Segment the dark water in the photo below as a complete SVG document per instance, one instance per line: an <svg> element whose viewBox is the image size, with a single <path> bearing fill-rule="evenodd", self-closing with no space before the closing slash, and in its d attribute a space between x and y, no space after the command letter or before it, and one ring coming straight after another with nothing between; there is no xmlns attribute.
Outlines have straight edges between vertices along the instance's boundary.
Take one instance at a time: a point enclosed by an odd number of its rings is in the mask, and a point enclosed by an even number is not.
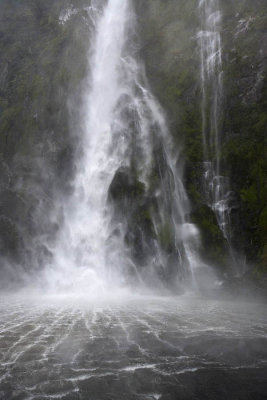
<svg viewBox="0 0 267 400"><path fill-rule="evenodd" d="M208 300L195 297L159 298L123 298L117 301L108 299L96 302L84 299L48 298L40 300L1 297L0 313L1 317L0 348L0 399L88 399L92 400L133 399L148 400L213 399L267 399L267 310L265 305Z"/></svg>

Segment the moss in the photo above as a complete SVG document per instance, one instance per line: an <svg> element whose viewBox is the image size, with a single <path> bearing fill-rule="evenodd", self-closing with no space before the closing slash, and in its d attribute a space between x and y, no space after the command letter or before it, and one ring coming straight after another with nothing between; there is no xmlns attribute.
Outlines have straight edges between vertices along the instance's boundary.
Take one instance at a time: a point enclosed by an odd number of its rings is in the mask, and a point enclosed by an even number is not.
<svg viewBox="0 0 267 400"><path fill-rule="evenodd" d="M8 105L8 100L4 98L0 97L0 116L1 114Z"/></svg>
<svg viewBox="0 0 267 400"><path fill-rule="evenodd" d="M257 264L252 272L252 274L255 280L260 282L266 279L267 271L267 245L266 243L263 249L259 255L259 260Z"/></svg>
<svg viewBox="0 0 267 400"><path fill-rule="evenodd" d="M47 87L48 83L46 78L42 75L38 74L33 77L31 87L31 96L33 100L37 100L35 99L45 95L47 91Z"/></svg>
<svg viewBox="0 0 267 400"><path fill-rule="evenodd" d="M209 207L205 205L198 206L191 215L192 221L194 223L199 227L201 235L202 242L202 246L201 251L203 259L214 266L218 266L224 270L227 270L229 258L228 253L226 241L223 237L222 233L219 228L213 211Z"/></svg>
<svg viewBox="0 0 267 400"><path fill-rule="evenodd" d="M1 115L0 120L0 130L3 132L8 132L11 127L19 124L19 117L22 111L22 107L21 103L16 105L12 106L5 109Z"/></svg>
<svg viewBox="0 0 267 400"><path fill-rule="evenodd" d="M224 173L230 177L232 186L240 196L242 203L242 216L243 224L242 229L245 239L245 249L248 261L255 264L259 263L264 251L264 247L267 241L265 230L265 219L267 191L267 183L266 179L267 163L266 155L267 149L267 124L266 114L267 98L267 89L266 70L265 76L256 96L255 93L252 98L245 101L240 101L232 100L232 91L228 91L227 95L231 100L234 105L228 109L225 129L234 131L227 139L223 147L222 156ZM231 79L232 84L243 96L247 96L247 86L237 86L241 78L238 80ZM252 77L257 72L249 71ZM241 96L239 93L239 100Z"/></svg>
<svg viewBox="0 0 267 400"><path fill-rule="evenodd" d="M152 218L150 213L148 209L141 209L139 215L139 219L143 221L151 223L152 222Z"/></svg>
<svg viewBox="0 0 267 400"><path fill-rule="evenodd" d="M145 193L145 185L136 178L128 168L120 168L116 173L110 185L109 190L109 196L112 200L117 202L126 199L134 199L141 198Z"/></svg>
<svg viewBox="0 0 267 400"><path fill-rule="evenodd" d="M159 187L160 181L160 177L159 170L155 168L152 168L148 179L149 192L152 193L156 192L154 191Z"/></svg>
<svg viewBox="0 0 267 400"><path fill-rule="evenodd" d="M197 189L196 184L195 184L192 183L187 185L187 192L189 197L194 204L196 204L200 203L203 198L203 197L200 191Z"/></svg>
<svg viewBox="0 0 267 400"><path fill-rule="evenodd" d="M175 250L174 233L173 229L170 223L164 223L159 229L157 237L158 237L158 240L163 250L164 250L168 253L172 253Z"/></svg>

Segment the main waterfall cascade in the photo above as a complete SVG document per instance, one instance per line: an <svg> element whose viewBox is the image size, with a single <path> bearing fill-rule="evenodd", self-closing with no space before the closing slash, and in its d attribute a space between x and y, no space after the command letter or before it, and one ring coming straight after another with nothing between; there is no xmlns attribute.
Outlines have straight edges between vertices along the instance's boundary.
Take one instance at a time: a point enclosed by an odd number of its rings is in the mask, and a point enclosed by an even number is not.
<svg viewBox="0 0 267 400"><path fill-rule="evenodd" d="M216 216L218 224L228 244L231 257L235 264L237 264L237 260L231 244L232 237L230 216L232 199L232 193L230 190L229 179L221 175L220 166L222 135L221 129L222 121L223 78L222 59L221 28L221 14L219 0L199 0L199 12L201 24L201 29L198 33L198 39L200 54L201 65L200 69L201 75L202 99L201 107L202 115L202 130L203 144L204 166L204 185L205 193L208 204L213 210Z"/></svg>
<svg viewBox="0 0 267 400"><path fill-rule="evenodd" d="M46 277L53 288L85 290L97 293L111 283L123 285L134 279L142 285L160 283L166 275L172 283L185 282L196 285L194 276L196 268L201 264L197 257L198 229L188 222L189 205L177 163L180 154L174 153L165 118L162 110L150 91L142 64L136 55L137 51L135 40L135 16L130 0L110 0L102 7L95 1L89 11L95 27L95 36L88 54L89 70L82 113L83 129L81 143L82 153L77 157L76 174L73 184L73 194L63 206L63 222L55 245L50 249L53 253L52 263L46 269ZM114 206L109 200L109 190L119 172L131 181L132 177L127 177L133 170L146 199L153 198L153 205L149 209L152 215L146 217L148 222L152 223L152 238L147 246L148 254L139 269L126 243L127 225L123 214L124 210ZM155 238L161 234L162 227L167 226L174 239L174 248L170 256ZM153 168L157 170L160 180L153 193L150 182ZM159 160L155 160L155 145L160 153ZM146 236L140 229L134 240L139 235ZM134 207L131 201L125 209Z"/></svg>

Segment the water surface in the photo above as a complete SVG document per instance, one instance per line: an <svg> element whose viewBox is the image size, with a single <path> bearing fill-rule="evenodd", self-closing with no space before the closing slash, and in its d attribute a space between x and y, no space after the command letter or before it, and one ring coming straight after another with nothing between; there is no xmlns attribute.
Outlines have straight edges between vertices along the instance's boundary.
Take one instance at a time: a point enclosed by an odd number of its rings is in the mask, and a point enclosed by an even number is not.
<svg viewBox="0 0 267 400"><path fill-rule="evenodd" d="M1 298L0 367L0 399L117 399L163 399L265 399L267 391L267 311L265 305L250 303L237 303L185 296L172 298L148 297L114 297L96 301L83 298L49 297L40 300L15 297Z"/></svg>

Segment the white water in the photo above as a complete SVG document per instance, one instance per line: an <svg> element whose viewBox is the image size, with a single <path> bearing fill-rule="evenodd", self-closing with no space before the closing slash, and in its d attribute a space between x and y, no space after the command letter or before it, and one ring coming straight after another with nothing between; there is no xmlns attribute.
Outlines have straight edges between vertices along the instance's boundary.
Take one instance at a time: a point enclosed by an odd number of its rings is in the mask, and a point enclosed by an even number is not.
<svg viewBox="0 0 267 400"><path fill-rule="evenodd" d="M123 83L118 80L123 74L123 62L122 55L125 38L127 34L127 16L129 12L127 3L116 0L110 2L101 14L96 13L92 16L95 20L96 30L92 48L88 52L88 60L90 68L90 73L87 80L84 98L84 108L81 113L83 120L82 124L83 128L81 143L82 151L76 163L77 172L73 185L73 195L63 207L64 219L57 242L53 250L54 258L51 268L46 270L48 279L51 284L62 288L101 291L105 282L102 278L108 271L106 260L106 242L109 235L109 217L106 207L108 188L115 172L124 158L126 147L122 128L115 109L125 89ZM117 242L117 252L120 253L120 244ZM117 146L113 144L115 134L117 141Z"/></svg>
<svg viewBox="0 0 267 400"><path fill-rule="evenodd" d="M64 199L64 204L60 204L62 215L61 226L56 243L50 249L53 254L53 261L46 269L45 274L50 288L90 292L98 295L111 287L110 283L121 286L127 284L127 274L131 269L138 278L139 283L143 284L143 278L130 258L129 252L124 242L125 228L121 223L114 227L113 212L108 202L108 189L118 168L130 166L133 156L139 178L148 188L153 162L153 144L155 140L160 143L165 164L167 169L161 179L161 186L158 194L159 212L153 218L155 231L168 220L174 231L176 251L176 281L191 278L194 286L194 271L198 266L199 262L197 254L198 238L197 228L185 220L190 208L182 182L179 169L176 165L179 154L172 154L172 145L163 112L150 92L143 67L136 56L135 31L135 17L130 0L109 0L103 9L95 2L90 16L95 25L95 35L88 53L88 64L90 71L84 93L84 106L82 112L82 125L81 152L77 158L76 168L77 172L73 184L73 194L70 199ZM145 275L153 276L157 265L165 269L166 256L155 243L155 252L145 267ZM116 227L118 234L112 235Z"/></svg>

